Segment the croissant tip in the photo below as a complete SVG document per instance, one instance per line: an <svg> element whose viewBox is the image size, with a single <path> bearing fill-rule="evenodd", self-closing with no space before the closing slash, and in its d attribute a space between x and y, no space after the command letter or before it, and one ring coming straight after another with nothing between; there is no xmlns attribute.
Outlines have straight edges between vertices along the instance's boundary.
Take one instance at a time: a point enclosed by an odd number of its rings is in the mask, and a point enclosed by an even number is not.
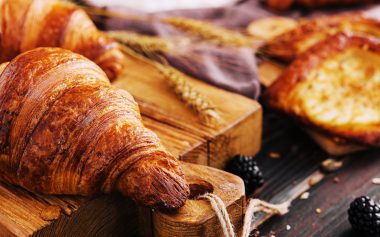
<svg viewBox="0 0 380 237"><path fill-rule="evenodd" d="M182 207L185 203L190 193L189 187L184 178L183 172L179 169L174 172L168 167L157 167L157 164L141 164L137 165L118 181L118 190L125 195L130 197L140 204L156 210L165 211L172 211Z"/></svg>
<svg viewBox="0 0 380 237"><path fill-rule="evenodd" d="M157 209L161 211L170 212L174 211L180 208L184 205L190 194L190 192L189 188L187 184L183 185L182 184L181 190L177 190L179 191L168 199L170 200L163 200L165 201L161 203L152 209ZM185 182L185 180L181 180L183 181L184 184Z"/></svg>
<svg viewBox="0 0 380 237"><path fill-rule="evenodd" d="M106 52L97 59L95 61L103 70L104 71L111 82L115 80L121 73L124 68L124 63L125 57L123 53L116 47L115 48Z"/></svg>

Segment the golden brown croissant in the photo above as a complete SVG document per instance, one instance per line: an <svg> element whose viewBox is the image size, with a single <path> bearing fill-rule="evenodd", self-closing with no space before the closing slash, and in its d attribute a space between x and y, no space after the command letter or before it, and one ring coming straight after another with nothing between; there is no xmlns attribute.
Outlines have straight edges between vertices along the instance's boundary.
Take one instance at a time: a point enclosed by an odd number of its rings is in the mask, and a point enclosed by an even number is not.
<svg viewBox="0 0 380 237"><path fill-rule="evenodd" d="M317 43L322 41L328 37L340 32L356 33L365 34L377 37L380 37L380 21L374 18L367 17L363 12L356 12L354 13L348 13L332 16L321 17L302 23L297 27L278 36L262 47L262 51L268 55L284 61L292 61L299 55Z"/></svg>
<svg viewBox="0 0 380 237"><path fill-rule="evenodd" d="M305 124L331 137L366 145L375 146L380 146L380 40L359 36L355 36L339 33L316 45L295 60L291 65L266 92L263 99L267 105L290 115Z"/></svg>
<svg viewBox="0 0 380 237"><path fill-rule="evenodd" d="M333 6L344 6L360 4L366 4L371 3L377 1L375 0L266 0L267 5L272 8L278 10L286 10L292 6L293 5L297 5L308 8L322 7Z"/></svg>
<svg viewBox="0 0 380 237"><path fill-rule="evenodd" d="M182 172L175 158L162 147L156 135L151 131L143 126L139 112L138 106L129 93L112 87L103 71L95 64L82 56L60 48L38 48L19 55L9 63L1 64L0 87L0 178L9 182L23 187L31 191L49 194L73 194L85 196L118 191L139 203L153 208L171 209L181 207L187 198L189 191Z"/></svg>
<svg viewBox="0 0 380 237"><path fill-rule="evenodd" d="M66 2L51 0L0 0L0 62L5 62L10 60L22 52L38 47L61 47L81 54L87 57L99 65L106 73L108 77L112 80L118 75L122 68L122 63L123 55L118 48L117 43L111 40L98 30L85 12L74 5Z"/></svg>

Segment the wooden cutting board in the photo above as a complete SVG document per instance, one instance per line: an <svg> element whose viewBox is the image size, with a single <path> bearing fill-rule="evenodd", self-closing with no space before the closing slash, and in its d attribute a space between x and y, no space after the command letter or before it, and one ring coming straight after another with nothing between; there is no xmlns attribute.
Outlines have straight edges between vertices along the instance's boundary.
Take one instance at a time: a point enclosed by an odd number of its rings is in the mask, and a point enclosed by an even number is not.
<svg viewBox="0 0 380 237"><path fill-rule="evenodd" d="M105 195L89 199L78 197L42 195L34 194L19 188L2 183L0 187L0 236L70 236L136 236L138 232L137 226L140 226L140 235L146 236L171 236L221 236L221 229L218 221L208 202L203 200L189 199L184 206L174 213L151 212L150 210L139 208L131 201L117 194L111 195ZM218 195L227 206L232 222L236 228L240 228L242 224L242 217L245 206L244 185L241 179L229 173L213 168L199 165L183 163L182 166L193 195L211 192ZM54 215L55 209L59 212Z"/></svg>
<svg viewBox="0 0 380 237"><path fill-rule="evenodd" d="M139 208L129 200L117 194L100 196L90 199L81 197L65 196L50 196L34 194L17 187L0 182L0 236L117 236L136 235L140 226L140 235L147 236L164 236L171 232L170 236L221 236L221 228L208 202L203 200L188 200L185 206L176 213L166 214ZM188 77L188 81L209 98L216 106L224 122L221 127L214 128L203 125L198 116L183 104L175 95L157 70L151 65L143 60L131 56L126 59L127 68L122 76L114 83L115 87L126 89L131 92L139 103L144 123L148 127L158 134L162 142L170 152L181 160L189 162L223 168L225 163L232 155L239 154L253 155L258 152L261 142L262 112L261 107L257 102L242 96L219 89ZM243 213L245 205L244 186L240 178L225 172L208 167L184 163L183 167L188 180L192 185L194 191L197 187L204 191L211 191L201 186L213 187L213 192L222 198L227 207L233 222L237 229L241 226ZM57 216L53 219L55 211Z"/></svg>
<svg viewBox="0 0 380 237"><path fill-rule="evenodd" d="M224 168L226 161L233 156L237 154L254 155L259 151L261 143L262 119L262 110L260 104L246 97L214 87L184 75L187 81L214 104L222 119L221 125L217 127L211 127L203 124L201 118L180 100L169 86L168 82L155 67L145 60L135 56L127 54L126 67L123 74L112 84L117 87L128 90L132 94L139 104L145 125L155 131L169 150L181 160L188 162L212 166L218 168Z"/></svg>
<svg viewBox="0 0 380 237"><path fill-rule="evenodd" d="M178 210L178 212L172 213L152 212L149 210L140 209L139 213L140 215L140 235L150 237L150 236L163 237L169 236L173 237L194 236L223 236L223 234L219 221L211 207L209 202L205 200L198 200L195 198L198 194L202 194L207 192L211 192L221 198L226 206L235 230L239 230L242 227L245 208L245 194L243 181L238 177L226 172L217 169L193 164L183 163L183 167L192 193L190 198L183 207Z"/></svg>

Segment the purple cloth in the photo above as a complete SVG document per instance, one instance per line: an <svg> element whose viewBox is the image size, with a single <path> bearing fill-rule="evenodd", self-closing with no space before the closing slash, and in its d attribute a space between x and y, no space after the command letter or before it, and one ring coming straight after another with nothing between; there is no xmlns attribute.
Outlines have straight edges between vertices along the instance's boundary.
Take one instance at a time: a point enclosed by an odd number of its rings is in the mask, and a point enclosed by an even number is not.
<svg viewBox="0 0 380 237"><path fill-rule="evenodd" d="M254 99L258 99L260 92L260 86L257 72L256 59L252 49L247 47L221 47L205 42L196 42L183 50L179 49L176 54L165 54L170 64L176 67L180 70L194 77L227 90L247 96ZM117 6L109 6L110 10L122 12L133 15L143 15L152 17L153 19L168 16L180 16L209 21L222 26L242 30L252 21L260 18L278 15L288 16L297 18L306 16L335 13L345 10L353 9L357 10L359 8L331 9L327 9L310 12L306 10L294 9L281 13L271 11L260 0L248 0L244 1L240 1L234 5L220 8L199 9L170 11L151 14L142 13L135 10L127 9ZM150 22L146 21L115 18L102 18L92 17L98 26L106 30L129 30L140 33L152 35L159 35L164 37L180 35L184 36L184 33L166 24L155 21ZM196 57L185 56L187 55L195 55Z"/></svg>

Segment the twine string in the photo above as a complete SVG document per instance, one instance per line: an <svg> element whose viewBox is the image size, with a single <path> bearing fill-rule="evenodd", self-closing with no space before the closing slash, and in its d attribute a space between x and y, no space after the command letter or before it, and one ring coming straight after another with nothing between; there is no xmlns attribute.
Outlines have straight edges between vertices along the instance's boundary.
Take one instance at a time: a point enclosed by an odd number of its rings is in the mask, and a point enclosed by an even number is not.
<svg viewBox="0 0 380 237"><path fill-rule="evenodd" d="M273 204L263 201L259 199L250 199L248 206L245 213L242 232L242 237L249 237L251 229L251 223L253 222L255 217L255 213L260 212L271 215L283 215L287 213L289 209L290 202L286 202L279 204ZM225 205L221 199L216 194L207 193L206 194L199 196L198 199L205 199L209 201L220 223L225 237L234 237L236 236L234 228L229 216L227 209Z"/></svg>
<svg viewBox="0 0 380 237"><path fill-rule="evenodd" d="M222 212L223 216L225 219L230 236L233 237L235 236L234 229L232 222L231 222L229 214L225 205L223 201L216 195L214 195L219 207Z"/></svg>
<svg viewBox="0 0 380 237"><path fill-rule="evenodd" d="M255 208L254 202L250 201L248 206L246 210L243 224L242 237L249 237L250 231L251 230L250 225L254 218Z"/></svg>
<svg viewBox="0 0 380 237"><path fill-rule="evenodd" d="M233 226L230 220L229 215L223 202L218 196L210 193L206 193L206 194L199 196L198 199L207 199L210 203L212 208L216 214L220 223L225 237L235 237Z"/></svg>

